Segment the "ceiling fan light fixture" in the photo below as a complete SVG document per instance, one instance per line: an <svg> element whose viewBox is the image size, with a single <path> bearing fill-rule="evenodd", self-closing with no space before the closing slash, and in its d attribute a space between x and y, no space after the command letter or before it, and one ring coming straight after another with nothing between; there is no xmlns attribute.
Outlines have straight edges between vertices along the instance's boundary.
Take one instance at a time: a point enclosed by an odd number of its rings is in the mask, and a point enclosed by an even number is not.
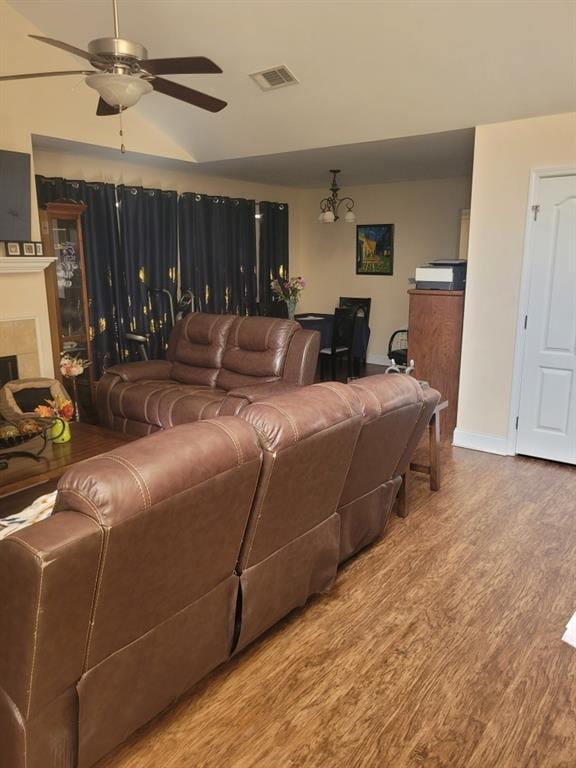
<svg viewBox="0 0 576 768"><path fill-rule="evenodd" d="M98 73L86 77L86 84L97 91L103 100L112 107L119 107L126 109L135 105L143 95L150 93L153 89L152 84L148 81L136 76L126 75L119 73Z"/></svg>

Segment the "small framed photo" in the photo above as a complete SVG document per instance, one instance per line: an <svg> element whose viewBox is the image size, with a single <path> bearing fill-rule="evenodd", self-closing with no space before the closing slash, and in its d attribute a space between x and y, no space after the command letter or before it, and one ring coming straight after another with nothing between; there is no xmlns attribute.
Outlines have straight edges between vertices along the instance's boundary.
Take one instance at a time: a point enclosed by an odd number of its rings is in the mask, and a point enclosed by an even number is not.
<svg viewBox="0 0 576 768"><path fill-rule="evenodd" d="M35 244L31 242L25 242L21 245L23 245L23 255L26 256L35 256L36 254Z"/></svg>
<svg viewBox="0 0 576 768"><path fill-rule="evenodd" d="M6 242L6 251L7 255L12 256L21 256L20 243L18 242Z"/></svg>
<svg viewBox="0 0 576 768"><path fill-rule="evenodd" d="M356 274L363 275L393 275L394 237L394 224L381 224L377 225L357 225L356 248Z"/></svg>
<svg viewBox="0 0 576 768"><path fill-rule="evenodd" d="M37 256L43 256L43 246L41 242L36 242L35 245L35 252Z"/></svg>

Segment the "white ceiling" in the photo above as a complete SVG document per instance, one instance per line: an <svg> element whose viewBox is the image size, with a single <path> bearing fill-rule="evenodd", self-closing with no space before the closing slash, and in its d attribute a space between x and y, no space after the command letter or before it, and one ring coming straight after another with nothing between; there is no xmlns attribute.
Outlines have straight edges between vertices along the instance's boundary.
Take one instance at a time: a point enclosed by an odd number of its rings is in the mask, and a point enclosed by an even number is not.
<svg viewBox="0 0 576 768"><path fill-rule="evenodd" d="M361 184L370 184L465 176L472 176L474 129L462 129L454 131L313 149L268 155L201 163L198 168L208 174L253 181L308 187L328 187L331 181L329 169L341 169L339 184L347 186Z"/></svg>
<svg viewBox="0 0 576 768"><path fill-rule="evenodd" d="M258 174L267 170L264 155L284 153L274 172L288 174L293 162L286 153L324 147L339 148L308 156L309 162L346 168L347 158L357 158L359 179L366 181L371 161L387 150L381 140L456 130L484 123L569 111L576 106L576 3L569 0L328 0L120 0L120 35L144 42L153 57L202 54L214 59L224 70L224 75L179 76L174 79L227 100L230 106L214 116L155 93L144 98L136 108L201 163L256 156L251 165L238 163L238 173ZM12 6L46 33L85 49L89 40L112 34L111 0L10 0ZM263 93L249 77L249 73L280 64L288 65L301 84ZM300 184L319 180L317 170L301 168ZM446 139L431 139L434 145L446 150ZM71 69L80 61L70 56ZM356 149L341 146L365 143ZM425 146L414 138L414 148Z"/></svg>

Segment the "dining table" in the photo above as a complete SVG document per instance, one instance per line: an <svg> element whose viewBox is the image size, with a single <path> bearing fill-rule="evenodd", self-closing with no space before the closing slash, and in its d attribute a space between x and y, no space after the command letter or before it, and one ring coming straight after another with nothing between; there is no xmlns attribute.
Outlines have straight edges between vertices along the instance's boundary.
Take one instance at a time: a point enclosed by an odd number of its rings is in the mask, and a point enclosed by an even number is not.
<svg viewBox="0 0 576 768"><path fill-rule="evenodd" d="M303 329L317 331L321 333L321 348L331 347L334 322L334 314L315 312L296 314L295 319L299 322ZM366 359L366 353L370 336L370 329L365 317L361 316L357 316L354 326L354 332L352 346L352 355L355 367L358 367L360 363Z"/></svg>

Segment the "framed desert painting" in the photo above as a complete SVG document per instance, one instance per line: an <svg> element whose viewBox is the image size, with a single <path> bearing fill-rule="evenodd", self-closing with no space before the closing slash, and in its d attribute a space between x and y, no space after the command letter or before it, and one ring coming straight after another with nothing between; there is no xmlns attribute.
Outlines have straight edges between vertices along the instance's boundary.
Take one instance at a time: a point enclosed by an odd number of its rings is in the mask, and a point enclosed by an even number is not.
<svg viewBox="0 0 576 768"><path fill-rule="evenodd" d="M356 274L367 275L393 275L394 229L394 224L381 224L379 225L356 225Z"/></svg>

